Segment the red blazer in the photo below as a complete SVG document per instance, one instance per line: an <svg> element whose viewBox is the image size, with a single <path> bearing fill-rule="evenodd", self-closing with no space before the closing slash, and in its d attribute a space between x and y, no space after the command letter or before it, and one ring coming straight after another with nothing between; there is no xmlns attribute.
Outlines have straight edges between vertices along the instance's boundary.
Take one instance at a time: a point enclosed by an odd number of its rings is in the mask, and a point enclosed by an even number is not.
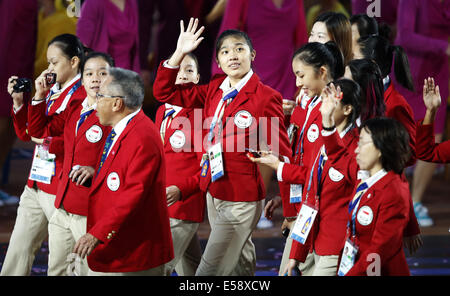
<svg viewBox="0 0 450 296"><path fill-rule="evenodd" d="M334 157L331 153L326 161L322 173L322 187L319 202L319 211L313 228L305 244L301 244L294 240L290 257L301 261L307 253L311 244L313 249L317 254L322 256L329 255L339 255L343 246L345 238L347 221L348 205L353 196L354 184L353 177L349 175L347 169L348 163L345 158ZM296 183L305 183L303 194L304 198L307 193L307 186L310 177L311 167L301 167L302 169L294 165L285 165L282 176L284 180ZM357 128L354 128L346 134L342 140L348 151L354 151L357 146L359 132ZM318 161L314 166L311 190L309 193L308 204L314 206L317 189L317 175ZM323 142L319 140L315 150L316 155L318 154Z"/></svg>
<svg viewBox="0 0 450 296"><path fill-rule="evenodd" d="M410 166L414 164L416 160L416 124L414 118L413 110L403 96L394 88L393 83L391 83L387 89L384 93L384 97L386 108L386 116L397 120L403 124L407 131L409 135L410 139L409 145L411 150L411 157L406 166Z"/></svg>
<svg viewBox="0 0 450 296"><path fill-rule="evenodd" d="M252 148L256 150L259 146L256 139L260 123L260 118L267 119L267 141L273 149L273 143L278 144L280 154L286 156L291 155L289 143L283 121L282 98L278 92L261 83L258 75L254 74L230 104L226 107L223 118L224 125L222 133L222 143L224 150L223 159L225 175L212 184L210 172L206 177L200 177L200 188L204 191L208 190L216 198L229 201L256 201L264 199L266 194L263 182L258 166L247 158L244 144L255 142ZM180 85L174 85L178 69L172 69L164 67L161 62L153 88L155 97L159 101L189 108L203 108L203 117L211 119L222 96L222 90L219 88L226 75L216 75L207 85L196 85L192 83ZM251 125L247 128L243 129L234 126L234 117L240 111L247 111L252 117ZM235 151L242 152L226 152L228 145L233 145ZM277 118L277 122L272 118Z"/></svg>
<svg viewBox="0 0 450 296"><path fill-rule="evenodd" d="M435 143L434 132L434 124L424 125L421 120L417 124L417 139L416 148L417 158L427 162L444 163L450 163L450 141L448 140L441 143Z"/></svg>
<svg viewBox="0 0 450 296"><path fill-rule="evenodd" d="M195 152L194 142L193 140L196 132L203 133L195 128L194 115L195 109L183 108L175 117L165 133L164 148L166 163L166 186L176 185L181 190L181 199L175 203L168 207L169 217L184 220L202 223L204 216L206 203L205 194L201 191L199 186L201 169L200 165L202 154ZM165 107L163 104L157 111L155 120L156 126L160 128L165 111ZM171 142L171 137L176 136L181 133L184 135L185 143L180 148L177 143L173 148ZM191 152L180 151L181 149L186 150ZM198 109L200 116L202 111Z"/></svg>
<svg viewBox="0 0 450 296"><path fill-rule="evenodd" d="M163 148L159 132L153 122L141 110L128 124L111 149L99 173L93 182L89 196L89 210L87 218L87 232L98 238L101 242L87 258L89 269L100 272L131 272L145 270L159 266L168 262L174 257L165 191L166 185L165 181L166 171Z"/></svg>
<svg viewBox="0 0 450 296"><path fill-rule="evenodd" d="M58 177L61 173L63 162L64 153L63 142L63 137L59 136L50 139L49 152L56 155L55 162L55 174L51 180L51 184L46 184L41 182L29 180L27 182L28 187L32 188L35 182L39 189L49 194L56 195L58 184ZM16 133L21 140L26 141L31 140L28 129L28 108L26 104L15 114L12 110L14 126ZM61 106L70 89L80 80L77 80L63 92L59 96L51 106L48 112L48 116L54 115ZM68 104L73 100L81 99L86 97L85 87L81 86L72 95ZM45 105L45 103L40 103Z"/></svg>
<svg viewBox="0 0 450 296"><path fill-rule="evenodd" d="M359 251L354 265L346 275L349 276L366 276L368 267L375 262L369 255L378 253L381 263L380 271L382 276L406 276L410 275L408 266L403 248L403 234L409 220L410 206L409 201L410 197L408 185L404 183L399 175L391 171L367 190L361 198L357 214L357 217L361 211L372 211L372 219L362 225L358 218L355 219L356 229L356 243L359 247ZM351 219L351 214L348 215L349 219Z"/></svg>
<svg viewBox="0 0 450 296"><path fill-rule="evenodd" d="M55 208L60 208L62 204L67 212L83 216L87 216L88 212L88 202L89 188L84 186L79 186L69 178L69 174L74 165L89 166L95 168L101 157L105 141L112 127L106 127L101 125L95 111L89 115L80 127L76 135L75 132L82 108L82 100L72 100L64 112L51 116L45 116L45 104L39 104L34 106L30 106L29 117L29 129L30 133L39 137L46 136L56 136L63 137L64 155L63 167L58 176L59 180L55 203Z"/></svg>

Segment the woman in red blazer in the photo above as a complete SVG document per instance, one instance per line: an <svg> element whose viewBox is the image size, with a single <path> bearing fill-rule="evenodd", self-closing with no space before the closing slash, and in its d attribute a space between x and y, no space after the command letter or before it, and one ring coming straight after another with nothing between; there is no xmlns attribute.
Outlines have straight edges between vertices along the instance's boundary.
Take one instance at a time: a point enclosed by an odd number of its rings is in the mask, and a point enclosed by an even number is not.
<svg viewBox="0 0 450 296"><path fill-rule="evenodd" d="M191 19L186 31L181 21L181 31L176 50L170 59L160 65L154 85L154 95L159 101L190 108L203 108L203 114L207 120L206 127L209 131L203 150L209 150L204 156L200 181L200 188L207 193L208 215L212 230L204 254L195 275L210 275L253 274L256 264L256 257L251 235L260 217L262 209L262 201L265 196L265 188L257 165L250 162L246 156L246 149L258 150L269 145L283 155L288 157L291 153L283 122L282 98L278 92L261 83L258 77L251 69L251 64L256 54L247 35L241 31L231 30L225 31L218 39L216 49L218 63L226 75L215 76L208 84L199 86L192 83L175 85L179 65L186 54L194 50L202 40L203 27L197 30L198 20ZM271 126L264 135L257 140L259 127Z"/></svg>
<svg viewBox="0 0 450 296"><path fill-rule="evenodd" d="M355 188L349 206L346 242L342 245L343 253L338 271L338 275L410 275L403 248L403 234L409 221L410 207L409 190L407 184L402 181L401 176L404 167L410 156L407 133L402 124L395 120L387 118L376 118L365 121L362 125L357 150L348 152L335 132L323 137L326 149L329 156L348 160L347 172L356 182L359 169L368 171L369 177L360 182ZM330 102L327 107L329 115L324 117L324 128L334 127L334 121L331 115L334 107Z"/></svg>
<svg viewBox="0 0 450 296"><path fill-rule="evenodd" d="M163 143L166 162L166 188L167 200L175 258L167 264L171 274L174 269L179 276L194 276L200 261L202 253L197 233L198 226L204 219L206 204L205 194L200 190L199 183L201 167L199 166L202 154L196 150L195 137L202 136L202 129L195 126L195 115L201 117L201 109L184 108L166 103L158 108L154 124L159 128ZM176 84L192 83L197 84L200 80L198 59L190 52L181 62L177 77Z"/></svg>
<svg viewBox="0 0 450 296"><path fill-rule="evenodd" d="M450 163L450 139L439 144L435 142L434 135L434 122L437 110L438 110L441 103L441 98L439 90L439 86L435 85L434 78L429 78L424 81L423 96L424 103L427 109L423 121L417 123L417 141L416 145L417 158L427 162L444 163Z"/></svg>
<svg viewBox="0 0 450 296"><path fill-rule="evenodd" d="M310 246L313 251L314 259L308 261L308 267L301 267L305 274L318 275L336 275L338 260L345 234L347 219L347 207L354 185L352 178L344 174L348 164L346 160L329 158L323 146L321 137L316 143L314 150L315 158L313 163L309 166L300 166L292 164L280 164L277 158L270 154L260 158L250 158L254 161L268 164L274 169L278 171L277 175L284 181L290 183L304 183L302 206L312 207L318 211L311 230L305 242L299 243L295 232L290 234L294 239L290 253L290 258L294 259L281 273L291 275L294 267L304 260L302 256L309 251ZM334 114L337 129L346 147L352 150L356 149L358 134L356 123L360 110L360 89L358 84L351 80L341 79L333 83L343 95L337 106L337 110ZM336 89L332 86L333 94L327 89L323 91L322 97L336 94Z"/></svg>
<svg viewBox="0 0 450 296"><path fill-rule="evenodd" d="M34 253L39 247L47 235L48 222L53 214L55 197L57 190L58 182L63 163L63 137L55 137L46 139L44 145L39 141L35 148L32 167L28 181L22 194L15 226L10 241L6 257L2 268L1 275L29 275L34 259ZM50 116L61 113L71 101L86 97L86 92L81 84L79 70L84 54L84 47L76 36L68 34L64 34L54 38L49 44L47 52L49 67L35 80L36 93L34 99L42 101L46 107L46 115ZM18 76L9 78L8 91L12 96L14 101L12 113L14 127L19 138L25 141L36 140L30 136L28 129L28 106L23 100L23 93L12 92ZM47 83L45 76L48 73L56 74L56 82ZM49 161L46 166L41 167L40 156L45 156Z"/></svg>
<svg viewBox="0 0 450 296"><path fill-rule="evenodd" d="M37 104L29 107L29 122L28 129L30 134L36 138L63 137L64 141L64 160L57 191L55 203L56 211L49 224L49 251L53 254L49 261L49 275L66 275L69 263L67 259L71 252L76 242L86 231L86 217L88 213L88 203L89 187L95 172L95 168L100 158L106 138L111 129L100 124L96 112L96 95L102 83L106 80L108 67L114 66L114 62L109 55L97 52L90 52L84 60L82 67L82 82L87 94L85 98L71 102L67 108L61 114L53 116L45 116L45 104ZM87 264L84 262L78 271L82 275L87 275Z"/></svg>

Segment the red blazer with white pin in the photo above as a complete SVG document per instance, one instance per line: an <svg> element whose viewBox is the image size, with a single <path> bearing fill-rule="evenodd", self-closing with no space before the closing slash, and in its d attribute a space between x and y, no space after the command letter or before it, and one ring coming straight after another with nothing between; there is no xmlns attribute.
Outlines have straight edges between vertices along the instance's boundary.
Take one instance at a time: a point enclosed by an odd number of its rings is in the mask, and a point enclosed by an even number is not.
<svg viewBox="0 0 450 296"><path fill-rule="evenodd" d="M166 198L166 168L163 149L159 132L154 123L140 110L129 122L112 147L99 173L94 179L89 196L89 210L87 218L87 231L101 241L87 258L89 268L94 271L103 272L130 272L141 271L156 267L166 263L173 259L173 250Z"/></svg>
<svg viewBox="0 0 450 296"><path fill-rule="evenodd" d="M291 155L288 138L284 124L284 116L282 108L282 97L278 92L263 84L257 75L253 74L250 79L224 111L222 136L223 160L225 175L215 182L211 182L211 174L208 172L206 177L200 177L200 186L203 191L208 191L216 198L221 200L242 202L258 201L264 199L266 194L262 178L257 165L249 160L244 149L254 142L256 150L260 149L258 133L261 118L267 118L267 143L273 150L274 144L278 144L279 154L285 156ZM173 69L166 67L161 62L153 88L154 94L157 100L179 106L190 108L203 108L203 117L212 119L219 102L222 98L221 84L226 77L225 75L216 75L207 85L196 85L192 83L180 85L175 85L178 69ZM241 128L235 124L236 117L244 111L252 116L249 127ZM233 145L235 152L227 152L227 145Z"/></svg>
<svg viewBox="0 0 450 296"><path fill-rule="evenodd" d="M195 109L182 108L173 119L171 125L167 128L164 138L164 150L166 162L166 186L176 185L181 192L181 199L168 207L169 217L178 219L191 221L199 223L203 221L204 217L206 203L205 194L201 191L199 186L200 180L200 173L201 152L195 152L194 142L194 138L197 133L202 134L201 125L199 131L195 126L194 117ZM163 105L158 108L155 119L156 126L161 128L165 111L165 106ZM201 117L201 109L197 109Z"/></svg>
<svg viewBox="0 0 450 296"><path fill-rule="evenodd" d="M83 100L73 100L62 114L55 115L50 117L45 115L45 104L38 104L29 108L29 128L30 134L40 137L57 136L62 136L64 139L64 157L63 168L58 176L59 180L58 188L55 201L55 207L60 208L62 204L65 210L70 213L85 216L88 214L88 202L89 188L82 185L78 185L68 177L74 165L89 166L95 168L100 159L106 139L112 127L106 127L100 124L95 110L90 114L81 125L75 135L75 131L83 108L82 104Z"/></svg>

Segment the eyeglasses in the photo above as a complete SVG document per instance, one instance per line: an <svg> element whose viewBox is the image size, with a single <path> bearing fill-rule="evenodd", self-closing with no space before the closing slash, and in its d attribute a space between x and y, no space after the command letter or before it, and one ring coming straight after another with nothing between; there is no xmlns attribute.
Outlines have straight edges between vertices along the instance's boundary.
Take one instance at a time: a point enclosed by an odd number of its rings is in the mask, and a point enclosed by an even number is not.
<svg viewBox="0 0 450 296"><path fill-rule="evenodd" d="M97 101L103 98L116 98L118 97L123 99L126 97L124 96L114 95L114 96L99 94L101 93L96 93L96 99Z"/></svg>

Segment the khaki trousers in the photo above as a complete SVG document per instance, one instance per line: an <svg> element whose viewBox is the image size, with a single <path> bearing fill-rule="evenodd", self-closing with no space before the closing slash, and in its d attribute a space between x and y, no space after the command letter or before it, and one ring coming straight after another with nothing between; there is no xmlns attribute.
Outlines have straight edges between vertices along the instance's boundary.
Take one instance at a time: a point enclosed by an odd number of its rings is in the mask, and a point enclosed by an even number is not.
<svg viewBox="0 0 450 296"><path fill-rule="evenodd" d="M118 272L96 272L89 269L87 275L90 276L168 276L171 274L167 274L167 268L165 265L161 265L147 270L135 272L122 272L124 273Z"/></svg>
<svg viewBox="0 0 450 296"><path fill-rule="evenodd" d="M254 275L256 264L256 256L254 244L251 239L251 235L257 224L261 215L263 201L249 202L233 202L220 200L213 197L207 192L207 201L208 217L211 228L211 232L203 255L199 266L195 275L201 276L206 275Z"/></svg>
<svg viewBox="0 0 450 296"><path fill-rule="evenodd" d="M194 276L202 255L200 244L196 233L200 223L170 218L170 224L173 244L174 252L174 259L167 263L168 273L171 274L175 268L175 270L179 276Z"/></svg>
<svg viewBox="0 0 450 296"><path fill-rule="evenodd" d="M35 255L48 233L48 222L53 214L54 210L55 195L49 194L38 189L30 188L26 185L20 198L20 202L18 207L16 220L0 275L3 276L26 276L30 274Z"/></svg>
<svg viewBox="0 0 450 296"><path fill-rule="evenodd" d="M59 276L68 275L68 268L70 264L74 264L76 266L71 266L71 270L74 270L77 275L87 275L88 270L86 258L83 260L80 258L73 263L69 258L73 257L72 252L75 244L86 232L87 217L69 213L62 208L58 208L54 213L49 222L48 230L49 232L49 250L48 273L49 276Z"/></svg>

